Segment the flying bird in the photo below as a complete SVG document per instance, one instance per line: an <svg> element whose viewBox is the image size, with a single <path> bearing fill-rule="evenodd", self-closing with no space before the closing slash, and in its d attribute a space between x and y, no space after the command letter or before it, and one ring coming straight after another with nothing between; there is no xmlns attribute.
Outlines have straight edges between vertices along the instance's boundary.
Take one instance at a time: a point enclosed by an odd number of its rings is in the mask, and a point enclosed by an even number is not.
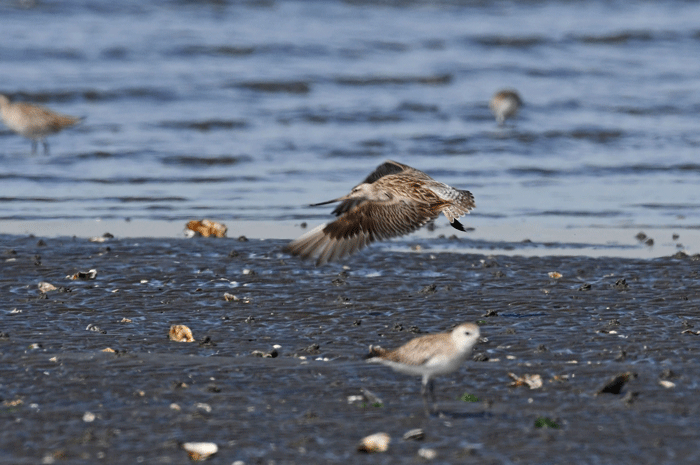
<svg viewBox="0 0 700 465"><path fill-rule="evenodd" d="M350 193L336 199L311 205L316 206L340 202L332 213L338 217L335 221L320 225L287 245L284 251L305 258L315 258L318 265L344 258L356 252L376 240L383 240L408 234L420 228L443 213L455 229L466 231L458 219L475 207L474 198L470 191L456 189L446 184L436 181L425 173L409 166L389 160L376 168L362 183L354 187Z"/></svg>

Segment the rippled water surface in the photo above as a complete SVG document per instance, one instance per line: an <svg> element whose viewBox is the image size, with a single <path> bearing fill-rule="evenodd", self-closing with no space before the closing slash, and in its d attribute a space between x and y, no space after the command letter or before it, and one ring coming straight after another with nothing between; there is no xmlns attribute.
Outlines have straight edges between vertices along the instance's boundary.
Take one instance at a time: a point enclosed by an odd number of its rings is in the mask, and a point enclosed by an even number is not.
<svg viewBox="0 0 700 465"><path fill-rule="evenodd" d="M188 219L208 217L233 226L239 222L263 222L274 226L255 230L260 237L279 237L274 225L324 222L330 209L307 209L305 205L342 195L387 157L410 164L445 182L473 191L478 207L465 223L480 232L525 229L509 239L524 240L541 230L554 231L554 242L572 242L572 230L591 231L582 242L605 243L605 230L625 229L632 244L639 229L660 230L667 247L700 252L700 160L697 155L700 142L700 4L681 2L350 2L30 1L0 3L0 90L12 99L39 103L61 112L88 117L83 124L51 138L51 156L29 155L30 142L2 127L0 135L0 231L16 232L12 225L56 219L60 224L96 220L163 221L181 228ZM516 88L526 103L517 120L499 129L487 107L490 96L500 88Z"/></svg>

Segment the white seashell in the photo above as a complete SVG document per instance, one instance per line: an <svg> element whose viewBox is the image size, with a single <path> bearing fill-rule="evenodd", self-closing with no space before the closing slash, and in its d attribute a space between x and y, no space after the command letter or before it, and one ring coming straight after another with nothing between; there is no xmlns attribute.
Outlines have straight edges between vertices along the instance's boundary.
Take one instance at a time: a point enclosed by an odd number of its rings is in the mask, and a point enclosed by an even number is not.
<svg viewBox="0 0 700 465"><path fill-rule="evenodd" d="M218 452L218 447L215 443L207 442L189 442L182 444L182 448L187 451L189 456L191 460L196 461L201 461L205 460L214 454Z"/></svg>
<svg viewBox="0 0 700 465"><path fill-rule="evenodd" d="M390 436L386 433L377 433L366 437L361 440L357 447L358 451L370 453L378 453L385 452L388 448L390 441Z"/></svg>

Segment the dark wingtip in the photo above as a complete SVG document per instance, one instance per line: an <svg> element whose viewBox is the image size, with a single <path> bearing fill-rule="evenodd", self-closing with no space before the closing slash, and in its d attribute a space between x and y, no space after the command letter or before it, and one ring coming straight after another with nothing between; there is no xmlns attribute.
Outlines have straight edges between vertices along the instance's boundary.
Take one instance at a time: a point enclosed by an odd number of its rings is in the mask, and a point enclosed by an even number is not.
<svg viewBox="0 0 700 465"><path fill-rule="evenodd" d="M456 219L455 219L451 222L451 226L456 229L461 231L466 232L466 230L462 224Z"/></svg>

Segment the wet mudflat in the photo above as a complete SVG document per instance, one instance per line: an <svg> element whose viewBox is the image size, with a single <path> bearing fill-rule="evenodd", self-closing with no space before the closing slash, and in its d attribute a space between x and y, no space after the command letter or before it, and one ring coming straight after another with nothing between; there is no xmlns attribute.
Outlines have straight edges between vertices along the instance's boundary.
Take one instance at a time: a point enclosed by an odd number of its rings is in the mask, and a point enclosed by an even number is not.
<svg viewBox="0 0 700 465"><path fill-rule="evenodd" d="M0 333L0 461L7 463L185 463L188 459L179 442L212 441L220 447L209 463L422 463L417 451L425 447L438 453L431 463L694 463L700 459L699 369L700 259L685 255L649 260L573 257L516 257L431 253L429 239L418 254L408 249L416 241L394 242L392 251L376 246L344 262L319 268L281 254L282 241L123 239L94 244L84 239L2 236L0 251ZM396 347L419 334L445 331L462 321L480 321L483 338L471 359L455 374L437 379L436 392L444 418L424 418L418 379L362 363L369 344ZM361 437L383 431L393 438L388 451L369 458L355 449ZM189 325L197 342L180 343L167 340L168 328L174 324ZM596 394L613 375L635 373L617 394ZM541 388L513 387L510 375L541 375ZM363 387L382 399L382 406L347 398L361 395ZM412 428L424 428L425 438L406 442L401 437ZM71 280L67 276L96 269L96 278ZM58 289L42 293L37 285L46 281ZM478 399L475 403L459 400L466 393ZM404 243L406 252L394 250Z"/></svg>

